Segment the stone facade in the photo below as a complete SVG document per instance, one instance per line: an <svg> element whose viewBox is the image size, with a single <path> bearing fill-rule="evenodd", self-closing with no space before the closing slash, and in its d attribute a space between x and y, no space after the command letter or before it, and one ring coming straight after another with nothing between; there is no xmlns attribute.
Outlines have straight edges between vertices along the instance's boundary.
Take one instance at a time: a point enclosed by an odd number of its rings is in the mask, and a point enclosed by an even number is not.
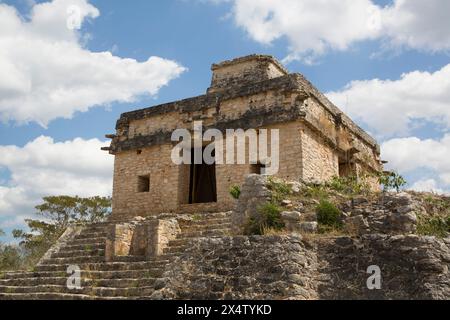
<svg viewBox="0 0 450 320"><path fill-rule="evenodd" d="M290 74L276 60L269 56L253 55L214 65L211 86L204 95L122 114L117 123L115 135L108 135L112 140L111 146L104 149L115 155L113 203L113 217L117 219L138 216L148 216L163 212L181 213L201 211L208 212L233 210L234 201L229 194L230 186L243 184L245 176L255 171L254 165L228 165L216 164L215 173L217 200L210 203L192 203L189 199L189 188L191 176L189 165L174 165L171 160L171 154L174 144L171 140L172 131L179 128L192 130L194 121L203 121L204 130L214 128L223 132L227 129L280 129L280 166L277 176L287 180L305 180L323 182L334 176L348 174L360 175L366 173L375 173L382 170L379 155L379 147L375 140L356 125L300 74ZM141 182L148 185L144 192L138 192Z"/></svg>
<svg viewBox="0 0 450 320"><path fill-rule="evenodd" d="M445 300L450 298L450 241L412 235L400 235L396 236L375 234L370 234L360 238L340 237L323 239L316 241L307 241L298 236L274 236L228 237L212 239L199 239L194 243L173 263L167 267L163 276L166 280L164 287L154 293L152 297L156 299L254 299L307 300L316 299L337 300L422 299L440 299ZM379 266L381 271L381 290L370 290L367 286L368 268L373 265Z"/></svg>

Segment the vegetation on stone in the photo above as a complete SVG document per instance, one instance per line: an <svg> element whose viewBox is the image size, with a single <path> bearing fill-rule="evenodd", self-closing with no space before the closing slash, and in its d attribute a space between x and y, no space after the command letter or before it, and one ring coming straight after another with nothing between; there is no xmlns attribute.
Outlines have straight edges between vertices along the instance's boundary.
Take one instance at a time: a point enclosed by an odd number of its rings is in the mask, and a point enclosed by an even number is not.
<svg viewBox="0 0 450 320"><path fill-rule="evenodd" d="M395 190L399 192L401 188L405 186L407 182L401 175L396 172L383 172L379 174L379 182L383 188L384 193L385 192L391 190Z"/></svg>
<svg viewBox="0 0 450 320"><path fill-rule="evenodd" d="M342 177L334 176L329 182L325 183L325 186L332 190L339 192L343 194L351 196L362 195L366 195L373 192L365 176L359 178L355 176L350 176Z"/></svg>
<svg viewBox="0 0 450 320"><path fill-rule="evenodd" d="M279 203L285 199L291 193L291 189L284 181L275 179L273 177L269 177L267 181L267 186L270 191L271 191L272 195L272 202L275 203Z"/></svg>
<svg viewBox="0 0 450 320"><path fill-rule="evenodd" d="M432 194L428 194L423 199L423 203L425 210L426 214L419 215L417 229L417 233L420 235L431 236L435 236L440 238L444 238L450 236L450 199L446 197L443 197Z"/></svg>
<svg viewBox="0 0 450 320"><path fill-rule="evenodd" d="M239 199L241 193L241 189L240 186L235 185L230 188L230 194L233 198L237 200L238 199Z"/></svg>
<svg viewBox="0 0 450 320"><path fill-rule="evenodd" d="M446 218L438 217L429 217L423 216L419 218L419 222L417 228L417 233L420 235L431 236L435 236L440 238L444 238L450 235L450 216Z"/></svg>
<svg viewBox="0 0 450 320"><path fill-rule="evenodd" d="M282 230L285 226L281 216L281 209L276 203L270 202L258 208L258 214L250 217L244 229L245 234L250 235L263 235L272 230L278 231Z"/></svg>
<svg viewBox="0 0 450 320"><path fill-rule="evenodd" d="M317 205L316 209L317 217L317 221L323 232L327 230L338 230L342 229L343 225L342 218L342 213L334 204L327 200L321 200L319 204Z"/></svg>

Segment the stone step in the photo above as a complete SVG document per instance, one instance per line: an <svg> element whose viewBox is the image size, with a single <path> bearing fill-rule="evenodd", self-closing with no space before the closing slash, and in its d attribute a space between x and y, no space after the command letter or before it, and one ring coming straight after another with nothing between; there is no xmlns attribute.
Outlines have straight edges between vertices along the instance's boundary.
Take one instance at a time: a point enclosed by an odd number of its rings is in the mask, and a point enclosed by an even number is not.
<svg viewBox="0 0 450 320"><path fill-rule="evenodd" d="M93 238L79 239L75 239L70 242L70 245L92 245L105 244L106 242L106 237L102 237L98 238Z"/></svg>
<svg viewBox="0 0 450 320"><path fill-rule="evenodd" d="M136 296L145 296L149 295L155 291L153 286L126 288L97 287L84 287L81 289L76 289L70 290L64 285L39 285L35 286L0 286L0 293L25 293L29 294L38 293L60 293L77 294L98 296L103 297L107 296L108 297L125 296L123 297Z"/></svg>
<svg viewBox="0 0 450 320"><path fill-rule="evenodd" d="M179 220L179 225L183 227L183 226L200 225L222 224L231 224L231 219L225 218L222 218L218 219L210 219L190 220Z"/></svg>
<svg viewBox="0 0 450 320"><path fill-rule="evenodd" d="M181 245L179 246L170 246L164 249L164 253L179 253L179 254L184 252L189 246L185 245Z"/></svg>
<svg viewBox="0 0 450 320"><path fill-rule="evenodd" d="M191 239L186 239L181 238L177 239L171 240L169 242L169 247L173 246L177 246L188 245L190 244Z"/></svg>
<svg viewBox="0 0 450 320"><path fill-rule="evenodd" d="M179 252L164 252L163 255L160 256L161 259L163 259L167 260L172 261L177 258L181 255Z"/></svg>
<svg viewBox="0 0 450 320"><path fill-rule="evenodd" d="M196 231L190 232L183 232L179 235L179 239L184 238L192 238L209 237L213 237L226 236L230 235L230 230L226 229L213 229L209 230L201 231L194 232Z"/></svg>
<svg viewBox="0 0 450 320"><path fill-rule="evenodd" d="M89 263L104 262L106 257L102 256L82 256L80 257L74 257L56 258L52 258L46 259L40 264L45 265L60 265L58 264L65 265L76 264Z"/></svg>
<svg viewBox="0 0 450 320"><path fill-rule="evenodd" d="M147 258L144 256L117 256L113 258L114 262L143 262L147 261Z"/></svg>
<svg viewBox="0 0 450 320"><path fill-rule="evenodd" d="M191 214L188 215L192 217L197 217L201 219L201 218L206 219L222 218L226 218L230 217L231 213L232 212L215 212L205 213L199 212L195 212Z"/></svg>
<svg viewBox="0 0 450 320"><path fill-rule="evenodd" d="M127 270L96 271L81 271L81 278L98 279L117 279L136 278L134 279L143 278L156 278L160 276L163 272L163 266L155 266L147 269ZM63 278L67 279L68 275L65 270L63 271L40 271L34 272L12 273L6 274L2 280L19 280L34 278Z"/></svg>
<svg viewBox="0 0 450 320"><path fill-rule="evenodd" d="M89 275L87 274L81 277L81 287L103 287L122 288L144 286L149 286L153 285L156 279L155 277L147 278L122 278L118 279L100 278L99 279L95 278L87 277ZM68 277L33 277L29 278L9 279L4 279L0 280L0 287L34 286L45 285L53 285L66 286Z"/></svg>
<svg viewBox="0 0 450 320"><path fill-rule="evenodd" d="M83 250L69 250L61 249L60 251L51 255L51 258L60 258L81 257L86 257L93 256L104 257L105 253L104 249Z"/></svg>
<svg viewBox="0 0 450 320"><path fill-rule="evenodd" d="M61 247L60 252L63 251L75 251L94 250L105 250L106 244L104 241L103 243L93 244L89 244L73 245L72 243L68 243L68 244Z"/></svg>
<svg viewBox="0 0 450 320"><path fill-rule="evenodd" d="M92 232L94 233L88 232L82 232L82 233L74 237L74 240L84 239L101 238L106 238L107 235L106 232Z"/></svg>
<svg viewBox="0 0 450 320"><path fill-rule="evenodd" d="M182 232L197 231L201 231L211 229L231 229L231 223L222 223L220 224L211 224L197 225L193 225L185 226L181 227L182 231Z"/></svg>
<svg viewBox="0 0 450 320"><path fill-rule="evenodd" d="M111 223L105 223L107 224L102 224L86 225L86 227L81 231L84 232L96 232L100 231L101 232L105 232L108 228L110 225L114 225Z"/></svg>
<svg viewBox="0 0 450 320"><path fill-rule="evenodd" d="M0 293L0 300L60 300L124 300L131 299L128 297L100 297L88 295L77 294L55 293Z"/></svg>
<svg viewBox="0 0 450 320"><path fill-rule="evenodd" d="M159 256L157 260L153 261L139 262L120 262L98 263L90 263L80 264L79 266L81 270L90 271L115 271L136 270L156 268L160 268L165 266L169 262L163 256ZM70 264L55 264L51 265L40 265L35 268L35 271L62 271L66 272L67 269Z"/></svg>

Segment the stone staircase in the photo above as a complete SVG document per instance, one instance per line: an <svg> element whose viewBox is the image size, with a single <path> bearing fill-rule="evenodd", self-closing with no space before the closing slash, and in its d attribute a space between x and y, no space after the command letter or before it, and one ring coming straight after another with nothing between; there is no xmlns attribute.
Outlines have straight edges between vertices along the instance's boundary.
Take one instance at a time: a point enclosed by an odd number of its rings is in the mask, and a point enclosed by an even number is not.
<svg viewBox="0 0 450 320"><path fill-rule="evenodd" d="M146 262L144 257L132 256L116 257L113 262L105 262L105 251L107 230L110 222L97 223L85 227L80 234L66 244L62 245L58 251L42 261L32 272L9 272L0 277L0 300L73 300L150 299L153 292L164 287L165 281L163 274L168 264L172 262L184 252L191 242L197 238L206 237L217 237L229 235L231 228L229 213L194 214L190 219L182 219L178 220L181 232L176 239L170 241L163 254ZM81 289L68 289L67 284L68 279L67 268L71 265L78 265L81 270Z"/></svg>

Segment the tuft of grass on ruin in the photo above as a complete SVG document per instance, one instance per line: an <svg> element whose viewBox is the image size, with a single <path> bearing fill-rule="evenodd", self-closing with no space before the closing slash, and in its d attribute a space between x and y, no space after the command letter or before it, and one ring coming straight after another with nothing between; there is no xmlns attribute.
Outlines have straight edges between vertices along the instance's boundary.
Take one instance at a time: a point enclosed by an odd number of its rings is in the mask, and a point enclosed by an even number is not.
<svg viewBox="0 0 450 320"><path fill-rule="evenodd" d="M445 238L450 236L450 215L445 217L435 216L420 216L418 219L417 234L425 236L434 236L440 238Z"/></svg>
<svg viewBox="0 0 450 320"><path fill-rule="evenodd" d="M366 196L371 194L372 192L370 185L368 182L369 176L363 176L359 178L355 176L343 176L345 177L334 176L325 184L328 189L335 191L341 194L346 196L351 197L362 195Z"/></svg>
<svg viewBox="0 0 450 320"><path fill-rule="evenodd" d="M281 231L286 227L282 219L281 212L282 210L277 203L269 202L259 208L257 214L254 216L249 218L244 228L244 234L249 235L264 235L270 231L270 233Z"/></svg>
<svg viewBox="0 0 450 320"><path fill-rule="evenodd" d="M272 178L274 177L269 177L267 181L267 188L271 191L272 197L272 202L275 203L280 203L288 197L291 193L291 189L288 184L283 181Z"/></svg>
<svg viewBox="0 0 450 320"><path fill-rule="evenodd" d="M317 221L319 225L319 233L330 233L334 231L338 231L343 229L342 212L331 202L327 200L323 199L316 207Z"/></svg>
<svg viewBox="0 0 450 320"><path fill-rule="evenodd" d="M313 199L320 200L324 199L328 199L330 195L328 191L324 185L311 185L309 186L303 190L303 196Z"/></svg>
<svg viewBox="0 0 450 320"><path fill-rule="evenodd" d="M442 198L441 196L433 194L428 194L423 198L423 202L426 212L430 214L445 215L446 215L450 216L450 201L446 198Z"/></svg>

